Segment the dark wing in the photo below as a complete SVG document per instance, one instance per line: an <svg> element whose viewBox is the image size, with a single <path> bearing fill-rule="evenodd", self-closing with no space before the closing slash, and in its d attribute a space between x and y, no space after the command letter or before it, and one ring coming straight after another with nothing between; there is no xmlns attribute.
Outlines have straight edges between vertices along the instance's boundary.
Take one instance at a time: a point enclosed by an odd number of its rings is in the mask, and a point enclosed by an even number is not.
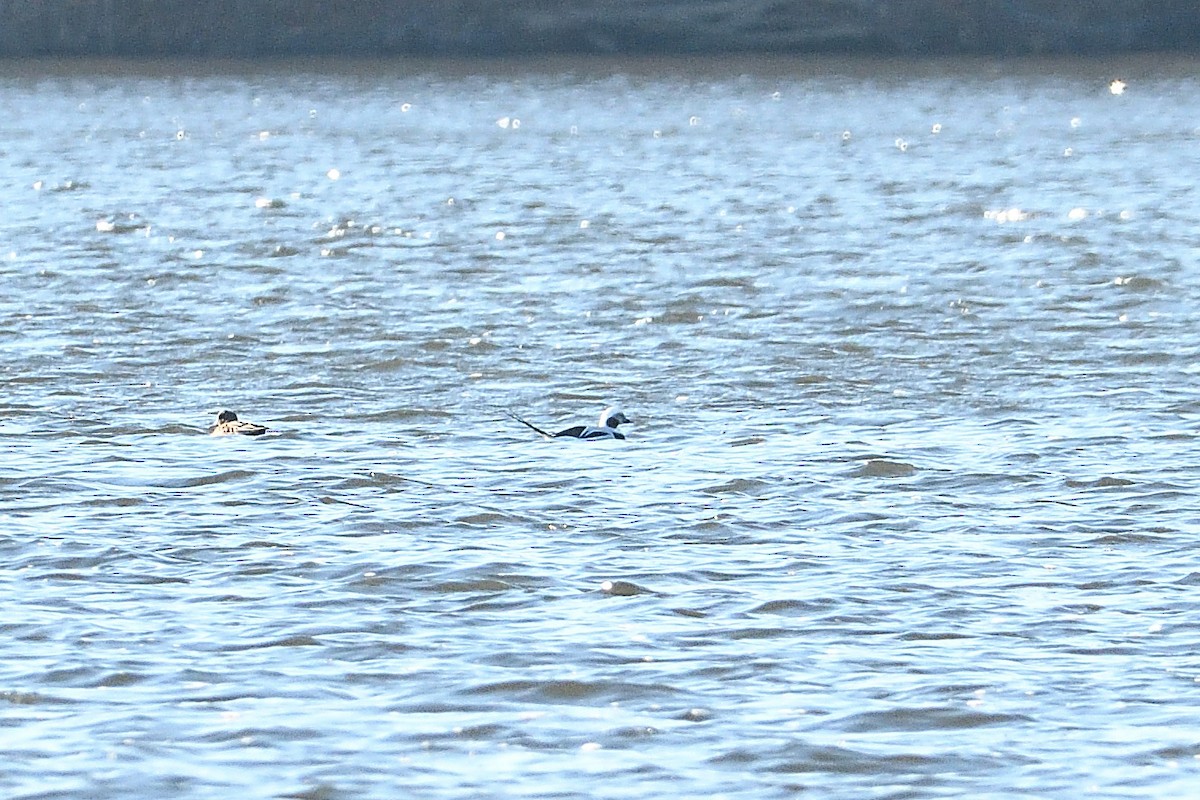
<svg viewBox="0 0 1200 800"><path fill-rule="evenodd" d="M612 429L591 427L586 429L579 434L579 438L586 440L615 439L625 439L624 435Z"/></svg>
<svg viewBox="0 0 1200 800"><path fill-rule="evenodd" d="M553 435L541 429L512 412L508 410L503 410L503 413L507 416L533 430L543 436L549 438L553 438Z"/></svg>
<svg viewBox="0 0 1200 800"><path fill-rule="evenodd" d="M560 431L553 436L558 437L566 437L581 438L587 429L586 426L579 425Z"/></svg>

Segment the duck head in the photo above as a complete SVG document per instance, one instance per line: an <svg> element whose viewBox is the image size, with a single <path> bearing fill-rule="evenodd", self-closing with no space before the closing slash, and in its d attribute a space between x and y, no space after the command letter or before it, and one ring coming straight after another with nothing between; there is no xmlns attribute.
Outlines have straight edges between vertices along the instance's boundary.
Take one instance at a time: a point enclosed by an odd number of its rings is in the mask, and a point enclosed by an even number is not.
<svg viewBox="0 0 1200 800"><path fill-rule="evenodd" d="M615 429L619 424L632 422L617 406L611 406L602 411L599 418L599 426Z"/></svg>

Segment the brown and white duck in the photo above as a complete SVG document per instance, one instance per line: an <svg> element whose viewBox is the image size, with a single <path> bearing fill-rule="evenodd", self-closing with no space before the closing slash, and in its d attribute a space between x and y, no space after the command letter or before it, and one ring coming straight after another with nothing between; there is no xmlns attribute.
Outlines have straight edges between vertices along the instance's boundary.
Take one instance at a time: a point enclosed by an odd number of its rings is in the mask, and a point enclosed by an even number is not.
<svg viewBox="0 0 1200 800"><path fill-rule="evenodd" d="M217 416L217 422L210 430L210 435L233 435L237 434L255 436L264 434L268 430L265 426L247 421L239 420L237 414L228 410L224 410Z"/></svg>

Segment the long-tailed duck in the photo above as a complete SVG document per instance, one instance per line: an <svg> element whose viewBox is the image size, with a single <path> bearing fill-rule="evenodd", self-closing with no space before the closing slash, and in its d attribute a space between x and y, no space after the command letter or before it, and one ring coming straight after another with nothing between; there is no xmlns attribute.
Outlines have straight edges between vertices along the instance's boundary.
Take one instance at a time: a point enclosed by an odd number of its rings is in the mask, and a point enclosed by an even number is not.
<svg viewBox="0 0 1200 800"><path fill-rule="evenodd" d="M624 435L617 430L618 425L632 422L621 410L614 406L605 409L600 414L596 425L592 426L579 425L568 428L552 434L536 426L510 411L505 412L508 416L544 436L548 438L567 437L588 440L611 439L626 439Z"/></svg>
<svg viewBox="0 0 1200 800"><path fill-rule="evenodd" d="M264 434L268 429L264 426L250 422L239 420L236 413L225 409L218 415L217 422L210 430L210 435L230 435L237 434L254 436Z"/></svg>

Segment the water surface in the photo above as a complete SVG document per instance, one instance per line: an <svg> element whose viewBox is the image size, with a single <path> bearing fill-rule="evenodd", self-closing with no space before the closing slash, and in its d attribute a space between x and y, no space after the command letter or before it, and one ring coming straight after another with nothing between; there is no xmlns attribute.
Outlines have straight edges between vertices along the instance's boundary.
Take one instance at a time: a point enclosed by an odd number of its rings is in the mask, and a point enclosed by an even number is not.
<svg viewBox="0 0 1200 800"><path fill-rule="evenodd" d="M673 61L494 63L233 64L11 63L0 78L3 221L0 266L2 604L0 788L10 798L777 797L1181 797L1200 782L1196 456L1200 119L1194 62ZM614 401L633 419L627 442L545 442L501 413L508 407L548 429L586 422ZM206 430L223 407L273 429L262 439L209 437Z"/></svg>

